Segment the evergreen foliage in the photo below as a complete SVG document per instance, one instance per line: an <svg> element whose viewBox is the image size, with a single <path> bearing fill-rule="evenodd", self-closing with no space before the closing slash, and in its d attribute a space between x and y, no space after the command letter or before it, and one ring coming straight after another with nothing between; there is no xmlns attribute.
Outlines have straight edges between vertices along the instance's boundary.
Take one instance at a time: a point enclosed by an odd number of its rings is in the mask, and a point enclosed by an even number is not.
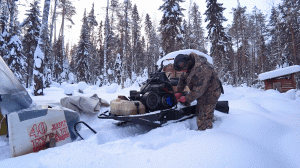
<svg viewBox="0 0 300 168"><path fill-rule="evenodd" d="M184 16L182 12L184 10L180 5L180 3L184 2L184 0L164 0L164 4L158 9L163 12L163 16L160 22L161 43L161 45L165 54L178 50L183 49L183 45L182 28L182 17Z"/></svg>
<svg viewBox="0 0 300 168"><path fill-rule="evenodd" d="M300 20L299 22L300 14L300 4L299 0L283 0L283 3L279 8L281 12L281 16L280 16L284 23L284 32L281 34L285 37L283 39L285 43L284 46L285 46L284 53L286 59L287 65L298 65L300 62L299 54L300 50L300 38L299 40L300 34Z"/></svg>
<svg viewBox="0 0 300 168"><path fill-rule="evenodd" d="M26 18L21 25L25 31L24 37L22 41L23 49L23 54L25 55L26 59L27 66L26 69L26 86L27 88L32 85L33 77L33 73L34 55L38 42L38 41L40 34L41 25L40 14L39 2L40 1L36 0L32 2L34 3L30 3L30 8L25 15L27 16Z"/></svg>
<svg viewBox="0 0 300 168"><path fill-rule="evenodd" d="M63 67L64 60L66 60L65 55L63 52L64 49L62 47L62 40L63 40L60 36L59 38L55 43L53 46L54 55L54 59L53 66L54 64L53 75L53 80L57 82L62 83L63 79L62 79Z"/></svg>
<svg viewBox="0 0 300 168"><path fill-rule="evenodd" d="M249 23L249 20L246 13L246 7L241 7L239 3L238 7L233 9L233 21L232 25L229 30L229 33L233 39L233 44L236 45L235 47L237 50L234 57L233 62L234 83L239 84L247 83L248 81L250 66L249 68L250 56L252 54L248 53L251 51L250 46L248 42L249 38L249 31L250 31L247 27Z"/></svg>
<svg viewBox="0 0 300 168"><path fill-rule="evenodd" d="M136 72L134 73L140 74L142 71L143 65L139 64L139 62L143 62L144 55L143 54L144 51L143 50L141 38L141 22L139 14L136 5L134 5L132 13L132 31L131 35L132 39L132 57L130 61L132 63L132 67L131 72Z"/></svg>
<svg viewBox="0 0 300 168"><path fill-rule="evenodd" d="M207 8L204 14L205 15L207 38L204 37L204 30L202 26L202 17L196 2L191 2L187 12L189 17L184 18L183 9L180 4L185 0L163 0L159 10L164 13L157 26L157 21L152 21L149 13L144 16L139 14L138 5L132 4L130 0L108 0L105 19L96 17L93 3L90 12L84 14L80 35L78 43L69 42L65 45L64 36L64 27L71 27L74 23L72 18L76 12L71 0L45 0L42 21L39 6L39 0L33 0L25 14L27 18L19 25L16 5L15 1L0 1L0 53L9 66L22 83L28 87L34 84L35 88L34 95L42 95L45 87L49 86L52 80L59 83L66 82L72 83L82 81L100 86L114 83L118 83L124 87L128 86L138 80L140 75L150 74L155 71L155 65L158 59L171 52L183 49L194 49L207 53L213 57L215 67L223 83L238 85L244 84L253 85L257 78L258 74L278 68L300 64L300 26L299 22L300 14L300 0L283 0L278 6L273 6L269 20L256 6L250 11L239 4L232 12L233 20L226 28L222 27L227 19L223 15L225 8L215 0L206 0ZM48 26L48 17L50 13L52 23ZM60 28L56 31L56 23L60 24Z"/></svg>
<svg viewBox="0 0 300 168"><path fill-rule="evenodd" d="M7 7L10 14L9 21L10 22L8 32L5 36L3 33L3 37L5 38L5 42L6 44L4 49L3 57L10 69L14 72L15 76L19 79L21 83L24 83L25 79L23 76L25 73L26 64L25 59L26 59L22 52L23 48L21 40L19 39L20 35L20 32L19 23L17 19L18 10L17 6L14 1L9 1Z"/></svg>
<svg viewBox="0 0 300 168"><path fill-rule="evenodd" d="M7 28L8 22L8 15L9 17L8 10L6 4L2 3L1 5L0 3L1 7L0 9L1 9L0 13L1 11L0 22L0 51L1 57L6 54L7 50L7 40L8 32Z"/></svg>
<svg viewBox="0 0 300 168"><path fill-rule="evenodd" d="M226 9L221 6L224 4L218 3L217 4L217 0L206 0L207 4L207 9L205 13L206 17L205 21L209 23L207 25L208 33L208 37L207 37L210 41L211 43L210 54L213 58L214 62L214 65L222 81L228 81L228 77L224 74L229 71L229 69L230 55L233 53L232 50L230 39L226 33L222 23L228 20L223 16L223 11ZM194 4L193 10L194 8L194 13L197 13L197 8ZM197 18L193 19L197 22Z"/></svg>
<svg viewBox="0 0 300 168"><path fill-rule="evenodd" d="M147 67L148 71L146 72L150 73L154 73L155 71L155 65L157 61L159 58L159 49L160 47L159 42L159 38L156 32L156 30L153 24L149 15L150 14L146 14L145 22L145 26L146 44L145 59L141 63L143 67ZM144 71L143 72L144 74Z"/></svg>
<svg viewBox="0 0 300 168"><path fill-rule="evenodd" d="M99 72L97 68L101 68L97 65L99 65L100 57L99 53L97 50L97 38L95 28L98 24L97 20L96 22L96 17L94 11L94 2L91 9L91 10L87 17L87 20L89 31L88 31L90 35L90 54L91 52L89 63L90 61L90 66L95 67L91 69L90 70L90 77L89 81L93 84L95 84L97 81L97 76L101 75L97 72Z"/></svg>
<svg viewBox="0 0 300 168"><path fill-rule="evenodd" d="M271 12L271 14L269 24L270 32L269 30L269 35L271 39L269 44L270 52L270 57L273 58L271 63L273 63L273 67L283 67L283 65L287 63L287 60L284 55L284 47L285 41L282 35L284 31L284 23L283 23L281 18L280 17L280 12L278 8L273 6Z"/></svg>
<svg viewBox="0 0 300 168"><path fill-rule="evenodd" d="M204 31L202 27L202 19L201 14L199 10L199 6L195 3L193 3L193 5L191 9L190 24L190 47L191 49L195 49L205 53L207 53L205 46L206 43L204 35Z"/></svg>
<svg viewBox="0 0 300 168"><path fill-rule="evenodd" d="M48 37L48 19L50 7L50 0L45 0L44 3L43 13L42 20L42 24L40 32L40 34L37 46L34 55L34 69L33 73L34 77L34 95L36 96L43 95L43 90L45 87L45 74L47 71L47 64L45 64L45 57L47 57L46 53L46 47L48 52L48 50L47 46L49 38Z"/></svg>
<svg viewBox="0 0 300 168"><path fill-rule="evenodd" d="M94 2L92 5L92 8L87 18L87 22L90 29L94 29L92 28L98 25L98 21L97 23L94 9Z"/></svg>
<svg viewBox="0 0 300 168"><path fill-rule="evenodd" d="M131 46L132 40L131 42L130 31L131 31L130 22L131 22L130 15L132 9L132 5L130 0L124 0L122 7L121 13L119 13L119 25L120 27L119 34L121 38L120 39L119 44L121 47L121 54L122 66L121 77L121 81L122 89L123 87L124 89L126 80L127 80L127 84L132 82L131 81L130 82L132 73L131 68L132 70L131 62L132 64Z"/></svg>
<svg viewBox="0 0 300 168"><path fill-rule="evenodd" d="M77 82L83 81L87 83L89 82L88 80L90 76L90 68L90 45L89 28L86 15L86 11L85 10L84 14L82 22L83 22L81 29L80 38L76 52L75 56L76 60L76 63L75 68L77 72Z"/></svg>

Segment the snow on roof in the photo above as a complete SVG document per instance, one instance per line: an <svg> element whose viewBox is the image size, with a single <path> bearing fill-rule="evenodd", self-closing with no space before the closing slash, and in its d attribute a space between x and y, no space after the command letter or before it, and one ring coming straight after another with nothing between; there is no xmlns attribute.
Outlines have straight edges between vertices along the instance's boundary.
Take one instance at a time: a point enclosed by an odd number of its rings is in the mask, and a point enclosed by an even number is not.
<svg viewBox="0 0 300 168"><path fill-rule="evenodd" d="M166 55L162 58L157 61L157 65L159 65L160 67L161 61L162 61L166 59L174 58L179 54L189 54L193 52L197 54L198 55L200 55L206 57L208 62L212 64L213 64L213 58L208 55L204 53L197 50L191 49L184 49L186 50L181 50L172 52ZM164 65L173 64L174 60L167 60L163 62Z"/></svg>
<svg viewBox="0 0 300 168"><path fill-rule="evenodd" d="M264 80L278 77L294 73L299 72L300 72L300 65L292 65L294 66L285 67L287 68L282 68L271 71L266 72L261 74L259 74L258 79L260 80Z"/></svg>

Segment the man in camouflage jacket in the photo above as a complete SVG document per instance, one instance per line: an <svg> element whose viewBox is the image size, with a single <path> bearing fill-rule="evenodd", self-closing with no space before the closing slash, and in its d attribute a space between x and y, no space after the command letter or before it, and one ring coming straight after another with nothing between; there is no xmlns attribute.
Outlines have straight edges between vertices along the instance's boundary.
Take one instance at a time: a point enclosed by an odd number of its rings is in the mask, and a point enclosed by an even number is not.
<svg viewBox="0 0 300 168"><path fill-rule="evenodd" d="M174 69L177 71L183 71L180 77L177 87L178 91L175 95L178 101L180 102L189 104L195 100L197 100L196 112L197 118L197 122L198 130L202 130L211 129L213 125L214 110L216 106L218 100L220 96L223 91L222 85L213 67L207 60L205 57L193 53L189 55L181 54L177 55L174 61ZM186 96L182 96L182 93L186 85L189 87L190 91Z"/></svg>

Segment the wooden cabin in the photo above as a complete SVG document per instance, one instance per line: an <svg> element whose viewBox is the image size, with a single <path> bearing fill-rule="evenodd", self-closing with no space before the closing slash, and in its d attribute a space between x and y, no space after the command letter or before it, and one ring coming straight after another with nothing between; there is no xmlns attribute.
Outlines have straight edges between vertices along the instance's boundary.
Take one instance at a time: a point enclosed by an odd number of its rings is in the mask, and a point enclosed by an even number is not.
<svg viewBox="0 0 300 168"><path fill-rule="evenodd" d="M275 70L263 73L259 75L259 79L262 81L264 81L265 86L265 90L272 89L277 90L282 93L283 93L291 89L297 89L296 74L300 72L300 65L295 65L293 66L292 66Z"/></svg>

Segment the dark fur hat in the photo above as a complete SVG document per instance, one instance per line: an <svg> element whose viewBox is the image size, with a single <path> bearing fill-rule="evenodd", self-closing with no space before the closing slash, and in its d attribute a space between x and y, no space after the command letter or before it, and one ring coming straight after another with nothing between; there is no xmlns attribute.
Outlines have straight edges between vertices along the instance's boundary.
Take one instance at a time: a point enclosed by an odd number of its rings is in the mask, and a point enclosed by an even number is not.
<svg viewBox="0 0 300 168"><path fill-rule="evenodd" d="M195 61L192 57L191 55L183 54L178 54L175 58L174 62L173 67L176 71L186 70L190 70L194 65Z"/></svg>

